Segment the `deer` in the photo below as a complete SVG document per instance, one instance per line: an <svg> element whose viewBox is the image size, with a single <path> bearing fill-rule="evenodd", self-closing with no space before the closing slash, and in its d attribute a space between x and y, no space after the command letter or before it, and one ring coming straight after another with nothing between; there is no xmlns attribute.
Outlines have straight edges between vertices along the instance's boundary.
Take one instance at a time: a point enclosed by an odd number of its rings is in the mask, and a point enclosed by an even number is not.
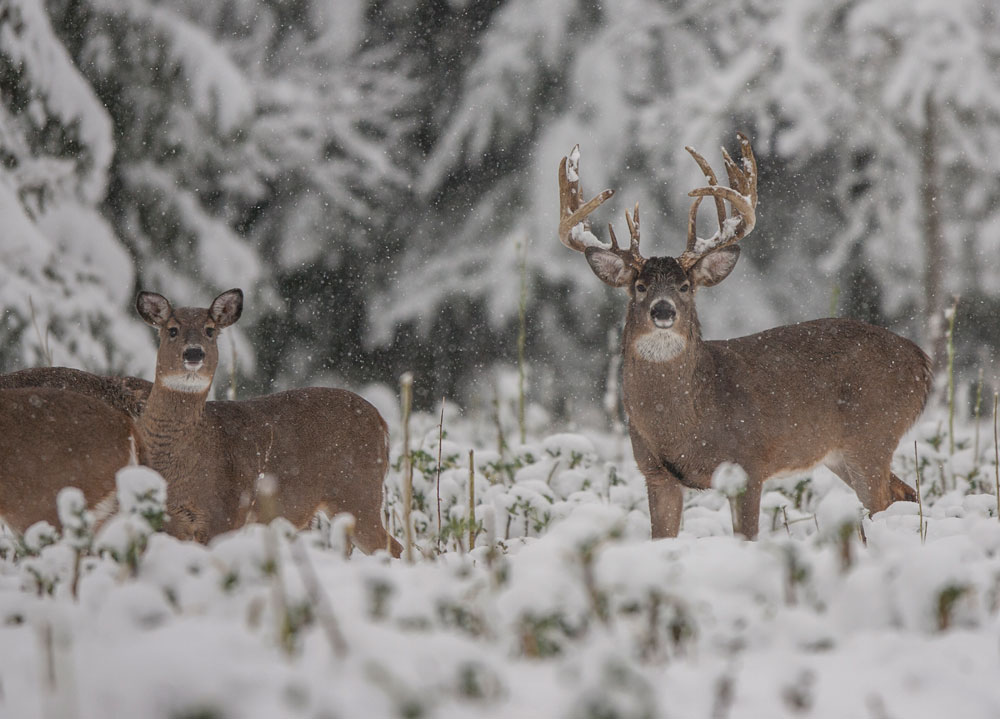
<svg viewBox="0 0 1000 719"><path fill-rule="evenodd" d="M213 436L225 435L226 450L210 460L226 469L221 495L237 520L220 526L233 527L252 518L257 478L266 473L277 477L276 510L301 528L321 509L329 513L349 511L357 516L354 540L368 554L383 547L398 557L402 547L385 532L372 506L381 504L381 483L388 468L388 458L370 448L387 445L387 427L378 412L362 398L342 389L304 388L241 401L205 401L200 420L208 424ZM139 448L138 423L156 384L137 377L102 376L67 367L38 367L0 375L0 397L14 397L14 390L33 390L29 396L51 398L57 404L69 403L74 395L84 396L94 418L88 421L93 440L106 436L109 441L88 446L88 452L107 451L115 456L106 463L112 469L124 466L120 424L132 420L131 441ZM82 484L87 500L114 497L114 471L107 469L85 475L75 468L74 482L66 482L68 468L50 462L52 492L38 498L24 514L31 522L16 517L10 523L21 530L33 521L54 516L54 498L58 488L67 483ZM170 486L176 520L168 528L180 537L207 540L224 529L205 530L208 515L197 510L198 499L183 502L179 495L184 483ZM169 475L179 470L170 464L169 454L154 458L130 443L128 456L134 464L136 452L151 466ZM199 415L200 398L181 395L180 407L189 414L179 416L180 426ZM22 415L13 405L0 405L0 430ZM73 413L67 410L47 413L45 422L72 421ZM205 349L204 371L217 368L217 349ZM0 515L10 503L24 505L24 497L8 503L0 486ZM160 354L164 360L164 377L169 376L167 346L161 341ZM165 409L166 386L153 406L161 414ZM368 446L368 458L342 448ZM169 309L162 316L187 316L191 313ZM152 304L164 308L163 299L148 292ZM158 415L146 415L148 434ZM15 457L0 437L4 457ZM232 298L242 309L242 294L234 292ZM369 436L382 437L383 445L369 443ZM57 443L66 432L55 431L50 433ZM0 476L9 498L12 484ZM216 325L212 332L216 342L220 328ZM174 351L173 364L183 364ZM172 446L179 451L185 444L181 441Z"/></svg>
<svg viewBox="0 0 1000 719"><path fill-rule="evenodd" d="M116 472L124 466L137 463L137 434L130 418L96 397L51 387L15 387L0 389L0 519L17 533L22 533L32 524L41 520L57 525L57 495L64 486L75 486L81 489L89 506L95 507L96 520L102 521L114 508Z"/></svg>
<svg viewBox="0 0 1000 719"><path fill-rule="evenodd" d="M384 530L381 518L384 479L389 467L388 427L378 411L363 398L347 390L317 387L291 390L248 400L207 402L207 396L218 365L218 336L242 316L243 292L234 288L217 296L208 308L173 307L164 296L151 292L139 292L135 306L141 318L159 332L159 340L154 381L135 422L141 449L140 460L163 475L168 484L168 531L178 537L205 542L216 535L237 528L256 515L258 480L268 475L276 479L275 511L299 528L306 526L320 509L330 514L347 511L355 515L354 541L366 554L385 548L398 558L402 546Z"/></svg>
<svg viewBox="0 0 1000 719"><path fill-rule="evenodd" d="M36 367L16 371L0 375L0 390L24 388L51 388L74 392L98 399L135 419L141 414L152 386L148 380L129 376L104 376L69 367Z"/></svg>
<svg viewBox="0 0 1000 719"><path fill-rule="evenodd" d="M707 185L692 190L685 249L677 256L642 256L638 204L625 215L630 236L628 246L620 245L609 223L610 243L602 243L591 231L589 216L614 193L607 189L584 203L579 179L579 145L559 163L560 216L557 235L563 245L584 255L593 273L607 285L627 291L627 306L621 339L623 401L634 458L646 481L652 538L677 537L682 522L684 488L709 489L714 471L724 462L740 464L747 476L745 489L734 505L734 532L752 540L758 535L762 485L767 479L802 473L824 464L849 486L872 515L896 500L916 501L916 492L891 472L891 458L901 438L922 412L933 384L929 357L914 343L882 328L851 319L825 318L781 326L744 337L704 341L695 305L697 291L721 283L733 270L741 253L738 243L755 229L758 167L749 139L739 132L740 162L721 150L730 187L721 186L707 160L690 147L685 147L706 177ZM719 228L709 239L696 236L696 218L703 198L714 199Z"/></svg>

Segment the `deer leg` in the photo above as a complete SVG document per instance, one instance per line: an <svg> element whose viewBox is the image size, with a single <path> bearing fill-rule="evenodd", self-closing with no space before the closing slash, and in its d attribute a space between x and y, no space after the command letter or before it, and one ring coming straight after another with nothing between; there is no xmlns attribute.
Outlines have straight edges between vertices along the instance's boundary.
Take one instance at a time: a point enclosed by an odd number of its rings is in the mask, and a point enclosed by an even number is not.
<svg viewBox="0 0 1000 719"><path fill-rule="evenodd" d="M676 537L679 533L681 518L683 510L683 487L676 479L664 471L654 476L647 474L646 478L651 524L651 535L653 539L665 537Z"/></svg>
<svg viewBox="0 0 1000 719"><path fill-rule="evenodd" d="M398 558L402 553L402 547L400 543L389 535L383 527L377 515L374 522L370 520L363 522L359 521L356 526L354 538L356 544L364 553L369 555L378 550L388 550L392 556Z"/></svg>
<svg viewBox="0 0 1000 719"><path fill-rule="evenodd" d="M736 501L736 510L733 514L734 518L734 534L740 534L751 541L757 537L759 529L760 503L762 488L762 481L755 481L749 478L744 492L734 500L729 501Z"/></svg>
<svg viewBox="0 0 1000 719"><path fill-rule="evenodd" d="M894 474L890 472L890 490L892 501L905 501L918 502L917 494L915 489L911 487Z"/></svg>
<svg viewBox="0 0 1000 719"><path fill-rule="evenodd" d="M840 461L828 465L830 469L840 476L856 493L860 501L872 514L886 509L894 499L894 490L898 491L892 482L893 475L890 470L891 455L883 460L864 460L857 457L845 456Z"/></svg>
<svg viewBox="0 0 1000 719"><path fill-rule="evenodd" d="M683 487L679 481L649 450L641 436L630 426L630 437L636 462L646 481L651 523L651 534L654 539L665 537L676 537L679 532L683 510Z"/></svg>

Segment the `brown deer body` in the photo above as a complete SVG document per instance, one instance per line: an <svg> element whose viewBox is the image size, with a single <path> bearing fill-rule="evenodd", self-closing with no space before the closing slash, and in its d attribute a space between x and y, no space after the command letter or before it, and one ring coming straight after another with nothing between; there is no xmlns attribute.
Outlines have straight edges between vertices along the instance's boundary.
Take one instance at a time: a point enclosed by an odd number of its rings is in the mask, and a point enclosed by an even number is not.
<svg viewBox="0 0 1000 719"><path fill-rule="evenodd" d="M389 463L385 442L387 429L378 411L358 395L341 389L315 387L291 390L249 400L233 401L207 401L199 411L200 404L181 401L177 409L213 437L225 437L218 455L225 475L243 478L209 491L211 506L232 508L230 512L193 512L197 531L211 536L244 523L251 512L256 478L263 473L278 478L277 511L299 527L305 526L319 509L331 514L347 510L356 516L355 539L362 550L370 553L389 544L392 554L399 556L399 543L389 539L380 522L382 494L371 489L377 474L380 487ZM71 368L29 368L0 376L0 389L41 387L68 390L95 398L136 419L143 412L154 384L136 377L106 377ZM200 496L182 504L175 510L190 522L192 513L189 507L205 498ZM177 442L199 442L197 431L185 431L186 438L175 435ZM173 460L161 453L162 468ZM365 431L378 427L373 441ZM184 472L183 468L175 465L170 472ZM114 489L112 473L109 492ZM193 535L191 526L185 533Z"/></svg>
<svg viewBox="0 0 1000 719"><path fill-rule="evenodd" d="M388 429L376 409L359 396L343 390L320 388L300 389L240 402L205 402L218 361L217 332L239 319L243 293L233 290L218 296L209 309L172 308L166 299L153 293L140 293L137 304L140 315L160 332L155 379L136 424L142 447L141 461L160 472L168 482L169 532L201 541L242 525L255 509L258 478L271 475L277 482L275 510L299 527L306 525L318 510L353 513L356 519L355 542L367 553L386 547L397 557L401 546L387 534L381 522L383 481L388 469Z"/></svg>
<svg viewBox="0 0 1000 719"><path fill-rule="evenodd" d="M0 389L0 518L17 532L24 532L32 523L44 520L57 525L57 495L64 486L74 486L81 489L89 506L102 505L100 515L111 510L115 494L115 473L121 468L136 461L136 439L131 421L127 416L94 397L54 388L34 388Z"/></svg>
<svg viewBox="0 0 1000 719"><path fill-rule="evenodd" d="M824 463L854 489L862 503L874 514L898 499L915 499L915 492L890 472L891 457L900 439L921 413L931 386L929 359L915 344L883 329L852 320L825 319L780 327L754 335L723 341L703 341L694 301L697 288L715 285L729 275L740 254L735 243L751 231L755 223L756 163L748 141L741 135L742 168L724 153L731 187L720 187L703 157L691 151L710 184L697 190L689 218L687 250L678 257L642 257L639 253L639 222L637 209L627 217L631 236L629 248L619 248L613 232L611 247L585 242L589 228L585 218L613 193L606 191L586 204L581 202L576 152L560 166L561 220L559 238L570 248L583 252L595 274L607 284L628 290L629 304L623 336L623 396L635 458L646 479L653 537L676 536L680 528L684 487L708 488L716 468L725 461L739 464L747 474L747 485L739 503L734 530L752 539L758 533L761 487L766 479L808 470ZM708 195L715 197L720 231L705 241L695 236L694 223L700 200ZM723 200L734 206L734 217L727 217Z"/></svg>

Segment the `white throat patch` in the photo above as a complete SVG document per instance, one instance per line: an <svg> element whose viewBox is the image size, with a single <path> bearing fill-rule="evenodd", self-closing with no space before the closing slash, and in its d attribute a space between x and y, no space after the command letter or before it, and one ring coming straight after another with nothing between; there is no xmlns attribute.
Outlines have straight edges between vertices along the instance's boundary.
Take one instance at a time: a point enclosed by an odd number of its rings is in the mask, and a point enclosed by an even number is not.
<svg viewBox="0 0 1000 719"><path fill-rule="evenodd" d="M199 393L207 390L211 383L213 378L193 373L178 373L176 374L166 375L161 377L162 384L171 390L189 393Z"/></svg>
<svg viewBox="0 0 1000 719"><path fill-rule="evenodd" d="M686 348L686 339L671 329L660 329L644 334L635 340L634 345L635 350L640 357L648 362L661 363L670 361L679 355Z"/></svg>

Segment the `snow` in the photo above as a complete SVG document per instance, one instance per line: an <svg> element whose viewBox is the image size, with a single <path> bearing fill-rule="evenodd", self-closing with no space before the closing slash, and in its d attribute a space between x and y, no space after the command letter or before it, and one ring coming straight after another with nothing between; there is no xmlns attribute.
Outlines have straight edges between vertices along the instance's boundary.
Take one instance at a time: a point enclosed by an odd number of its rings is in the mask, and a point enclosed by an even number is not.
<svg viewBox="0 0 1000 719"><path fill-rule="evenodd" d="M565 174L568 181L572 183L579 182L579 170L580 152L579 145L575 145L567 159Z"/></svg>
<svg viewBox="0 0 1000 719"><path fill-rule="evenodd" d="M94 550L41 524L28 531L18 558L0 553L0 715L42 717L55 708L83 719L113 714L156 717L201 713L248 717L338 715L459 717L558 716L709 716L725 707L726 716L843 716L992 717L999 711L1000 531L995 498L958 475L925 480L923 506L928 535L921 541L914 503L899 503L872 517L862 517L855 495L826 471L806 478L806 492L787 479L766 485L763 505L786 510L775 523L762 511L761 538L753 543L732 536L726 496L745 475L734 465L717 471L719 489L688 493L680 537L650 542L643 480L633 462L603 455L618 442L605 434L547 434L502 454L476 446L477 424L450 415L442 455L450 485L444 513L466 507L467 449L476 448L479 509L490 512L492 531L480 531L473 552L449 537L438 555L433 522L420 529L416 563L344 552L343 538L353 520L340 515L298 535L280 520L270 527L254 525L198 546L152 531L140 514L163 506L163 481L146 468L128 467L119 476L121 512L100 528ZM420 455L414 495L432 504L438 417L415 414L413 438ZM321 616L302 580L304 570L316 573L331 614ZM68 489L59 499L60 512L72 522L79 516L79 494ZM393 469L388 480L389 507L397 514L402 470ZM922 446L941 445L934 421L913 431ZM913 481L910 451L898 455L894 471ZM991 471L992 446L975 459L982 474ZM971 431L961 426L958 444L966 447ZM391 463L400 467L397 441Z"/></svg>
<svg viewBox="0 0 1000 719"><path fill-rule="evenodd" d="M587 228L585 223L581 222L571 228L570 233L570 237L577 243L585 247L597 247L603 249L610 249L611 245L610 241L606 243L600 240Z"/></svg>
<svg viewBox="0 0 1000 719"><path fill-rule="evenodd" d="M712 476L712 488L731 498L739 497L745 492L748 479L747 474L739 464L724 462L717 467Z"/></svg>
<svg viewBox="0 0 1000 719"><path fill-rule="evenodd" d="M77 69L62 44L56 41L48 18L41 3L30 0L10 0L7 11L20 22L0 24L0 50L23 69L39 92L47 109L65 125L77 125L80 139L92 164L79 188L86 201L93 203L102 199L106 180L105 175L113 154L112 129L110 119L90 86ZM56 171L55 176L66 175L61 171ZM76 163L62 163L71 166Z"/></svg>

